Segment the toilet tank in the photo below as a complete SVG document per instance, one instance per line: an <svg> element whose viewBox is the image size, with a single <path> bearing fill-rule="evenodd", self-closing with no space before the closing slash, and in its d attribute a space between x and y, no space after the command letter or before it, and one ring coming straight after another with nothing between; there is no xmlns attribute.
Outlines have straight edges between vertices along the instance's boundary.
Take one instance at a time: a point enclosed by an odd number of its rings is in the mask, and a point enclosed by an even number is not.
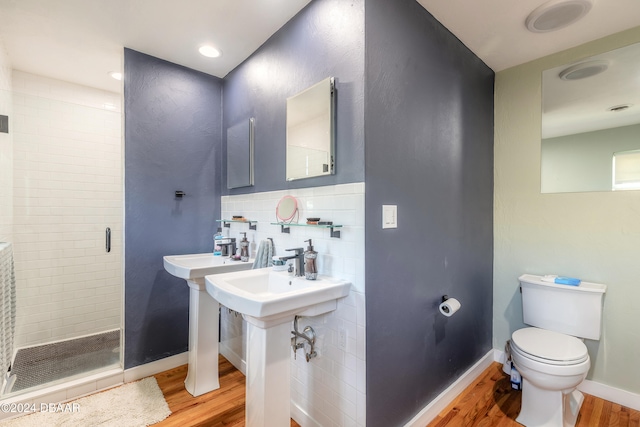
<svg viewBox="0 0 640 427"><path fill-rule="evenodd" d="M606 289L606 285L581 281L580 286L563 285L542 281L542 276L525 274L519 277L523 307L523 319L525 324L582 338L596 340L600 339L603 298Z"/></svg>

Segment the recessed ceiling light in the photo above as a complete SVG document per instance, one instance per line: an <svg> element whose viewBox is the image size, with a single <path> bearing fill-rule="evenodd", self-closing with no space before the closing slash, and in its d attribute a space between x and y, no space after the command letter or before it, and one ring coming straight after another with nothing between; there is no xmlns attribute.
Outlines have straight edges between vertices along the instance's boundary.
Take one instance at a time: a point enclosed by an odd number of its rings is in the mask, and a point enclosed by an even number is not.
<svg viewBox="0 0 640 427"><path fill-rule="evenodd" d="M117 80L122 80L122 79L123 76L121 72L117 72L113 71L108 73L111 77Z"/></svg>
<svg viewBox="0 0 640 427"><path fill-rule="evenodd" d="M592 6L591 0L552 0L535 9L527 18L525 22L526 26L530 31L539 33L553 31L567 26L577 21L587 14Z"/></svg>
<svg viewBox="0 0 640 427"><path fill-rule="evenodd" d="M211 46L206 45L199 47L199 52L204 56L213 58L221 56L221 52L217 49Z"/></svg>
<svg viewBox="0 0 640 427"><path fill-rule="evenodd" d="M559 73L559 77L563 80L578 80L594 76L607 70L609 65L608 61L598 60L588 61L571 66L563 70Z"/></svg>

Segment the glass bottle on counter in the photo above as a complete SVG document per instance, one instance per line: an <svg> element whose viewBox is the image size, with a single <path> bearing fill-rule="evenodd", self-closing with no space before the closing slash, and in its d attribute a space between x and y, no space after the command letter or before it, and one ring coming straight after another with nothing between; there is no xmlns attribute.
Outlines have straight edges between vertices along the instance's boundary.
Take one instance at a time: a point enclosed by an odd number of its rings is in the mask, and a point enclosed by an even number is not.
<svg viewBox="0 0 640 427"><path fill-rule="evenodd" d="M308 239L310 240L304 241L309 243L309 245L304 253L304 268L305 278L308 280L316 280L318 272L317 271L317 265L316 261L318 253L314 249L312 243L312 239Z"/></svg>

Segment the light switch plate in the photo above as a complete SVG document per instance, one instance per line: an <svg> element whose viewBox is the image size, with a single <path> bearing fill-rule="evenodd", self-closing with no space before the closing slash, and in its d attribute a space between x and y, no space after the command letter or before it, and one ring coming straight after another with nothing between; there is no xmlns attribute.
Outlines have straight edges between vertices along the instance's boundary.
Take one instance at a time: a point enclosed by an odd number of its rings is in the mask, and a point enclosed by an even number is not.
<svg viewBox="0 0 640 427"><path fill-rule="evenodd" d="M383 205L382 226L383 229L388 228L397 228L397 205Z"/></svg>

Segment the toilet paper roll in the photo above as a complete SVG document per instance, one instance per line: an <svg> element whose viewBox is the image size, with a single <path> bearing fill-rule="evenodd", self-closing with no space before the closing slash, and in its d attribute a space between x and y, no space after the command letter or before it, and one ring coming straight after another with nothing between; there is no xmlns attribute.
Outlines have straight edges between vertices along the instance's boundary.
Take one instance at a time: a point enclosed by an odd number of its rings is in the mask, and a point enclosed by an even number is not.
<svg viewBox="0 0 640 427"><path fill-rule="evenodd" d="M449 298L441 303L439 307L439 311L444 315L448 317L452 316L455 313L460 309L461 305L457 299L453 298Z"/></svg>

